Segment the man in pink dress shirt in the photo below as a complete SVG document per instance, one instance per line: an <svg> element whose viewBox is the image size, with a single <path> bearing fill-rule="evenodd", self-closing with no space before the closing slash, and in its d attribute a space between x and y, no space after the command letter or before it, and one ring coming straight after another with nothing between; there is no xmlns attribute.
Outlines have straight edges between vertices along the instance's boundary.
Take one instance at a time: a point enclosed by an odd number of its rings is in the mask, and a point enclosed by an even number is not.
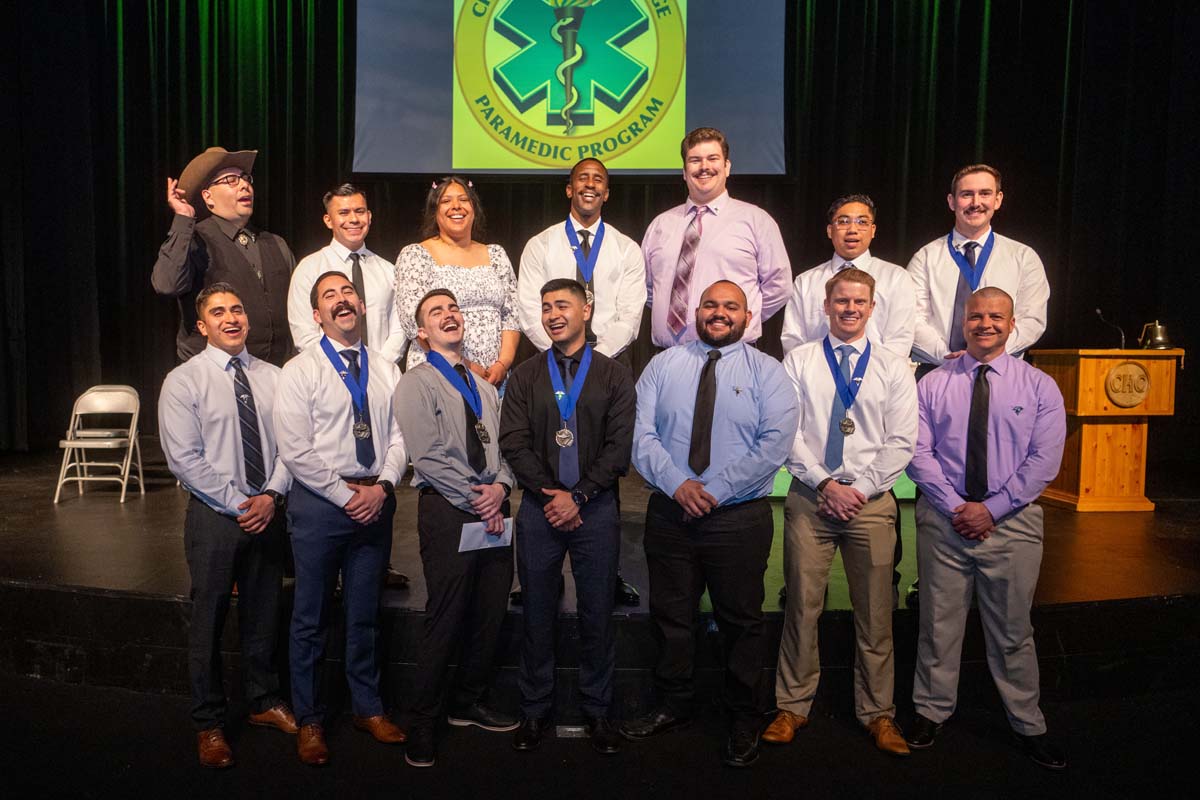
<svg viewBox="0 0 1200 800"><path fill-rule="evenodd" d="M643 238L652 339L656 346L665 348L697 339L693 318L703 290L718 280L729 280L744 289L752 319L742 340L754 343L761 335L763 322L785 306L790 293L792 276L789 259L777 224L762 208L730 198L725 185L731 169L728 141L718 129L702 127L689 132L682 142L683 176L688 188L688 201L661 214L652 221Z"/></svg>

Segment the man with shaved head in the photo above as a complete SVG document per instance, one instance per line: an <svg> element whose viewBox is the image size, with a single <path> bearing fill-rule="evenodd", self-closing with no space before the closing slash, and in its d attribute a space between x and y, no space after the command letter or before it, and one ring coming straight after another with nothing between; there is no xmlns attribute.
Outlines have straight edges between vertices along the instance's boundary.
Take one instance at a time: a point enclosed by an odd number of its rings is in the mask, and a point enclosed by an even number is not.
<svg viewBox="0 0 1200 800"><path fill-rule="evenodd" d="M918 386L918 434L916 450L908 471L923 493L916 506L918 567L922 582L919 641L913 695L916 716L907 739L913 749L929 748L955 708L963 634L972 594L976 594L985 636L988 664L1014 732L1024 751L1036 763L1051 770L1066 767L1066 756L1046 738L1046 723L1039 707L1039 670L1029 615L1042 557L1043 513L1033 502L1058 473L1066 432L1064 399L1051 377L1009 353L1006 347L1015 328L1013 298L1001 288L985 287L972 294L964 307L962 332L966 352L930 373Z"/></svg>
<svg viewBox="0 0 1200 800"><path fill-rule="evenodd" d="M648 714L624 724L620 732L630 739L644 738L685 724L694 712L694 624L701 594L707 586L726 655L724 700L733 720L723 759L729 766L748 767L757 757L761 714L757 696L763 648L763 580L775 525L767 499L776 473L787 457L795 435L798 416L794 392L781 364L741 340L753 316L741 287L724 279L708 286L694 312L697 340L665 350L649 363L638 382L633 457L636 468L654 490L648 503L644 542L650 577L650 610L660 650L654 676L660 704Z"/></svg>

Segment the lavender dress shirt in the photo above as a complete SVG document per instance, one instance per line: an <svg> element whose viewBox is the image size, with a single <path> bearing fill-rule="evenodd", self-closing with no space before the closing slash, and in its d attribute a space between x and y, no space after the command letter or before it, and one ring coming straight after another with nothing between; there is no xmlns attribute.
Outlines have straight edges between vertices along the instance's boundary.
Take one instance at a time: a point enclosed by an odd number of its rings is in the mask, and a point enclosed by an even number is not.
<svg viewBox="0 0 1200 800"><path fill-rule="evenodd" d="M1058 474L1066 435L1065 405L1059 388L1047 374L1006 353L991 361L988 427L988 491L984 503L997 523L1035 500ZM942 514L952 518L953 510L965 502L965 468L968 425L975 370L980 363L966 353L928 374L917 386L919 424L916 450L907 473Z"/></svg>
<svg viewBox="0 0 1200 800"><path fill-rule="evenodd" d="M762 323L785 306L790 294L792 277L790 263L778 226L769 214L755 205L730 198L727 192L707 204L711 212L703 217L703 232L696 254L695 267L689 282L688 320L692 320L702 294L714 282L724 279L738 284L747 294L748 307L754 315L741 341L754 342L761 336ZM694 324L686 325L677 340L667 321L672 289L683 239L695 205L690 200L661 214L652 221L643 238L642 247L646 267L647 303L651 309L651 333L654 344L664 348L698 339Z"/></svg>

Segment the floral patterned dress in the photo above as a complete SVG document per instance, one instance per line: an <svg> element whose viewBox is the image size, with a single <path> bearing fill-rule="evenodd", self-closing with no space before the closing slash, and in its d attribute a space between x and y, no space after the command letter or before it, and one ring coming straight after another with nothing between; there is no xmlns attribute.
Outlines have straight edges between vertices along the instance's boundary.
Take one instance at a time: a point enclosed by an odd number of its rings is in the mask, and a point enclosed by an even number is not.
<svg viewBox="0 0 1200 800"><path fill-rule="evenodd" d="M496 244L487 245L489 264L472 267L438 264L424 246L418 243L405 246L397 259L395 271L396 307L400 323L411 342L407 358L407 369L426 361L425 352L417 342L416 307L421 298L432 289L445 288L454 293L464 318L463 357L487 368L497 360L500 352L502 330L519 331L516 280L512 264L503 248Z"/></svg>

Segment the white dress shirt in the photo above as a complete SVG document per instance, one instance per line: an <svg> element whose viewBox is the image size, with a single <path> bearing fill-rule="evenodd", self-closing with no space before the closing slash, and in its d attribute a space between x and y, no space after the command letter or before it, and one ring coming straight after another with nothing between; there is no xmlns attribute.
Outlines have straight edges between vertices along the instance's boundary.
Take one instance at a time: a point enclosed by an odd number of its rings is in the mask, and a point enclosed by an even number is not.
<svg viewBox="0 0 1200 800"><path fill-rule="evenodd" d="M391 362L395 362L404 350L407 339L396 318L393 265L363 246L358 250L363 276L366 306L366 327L370 350L378 351ZM318 342L322 336L320 325L314 320L310 297L311 290L317 278L328 271L337 271L352 279L353 267L349 249L334 239L329 245L301 260L292 274L288 297L288 317L293 339L297 349L302 350Z"/></svg>
<svg viewBox="0 0 1200 800"><path fill-rule="evenodd" d="M1007 343L1006 349L1011 354L1020 356L1037 342L1045 331L1050 288L1042 261L1032 248L996 233L993 248L978 287L997 287L1007 292L1014 299L1016 328ZM954 301L961 273L949 253L945 235L922 247L913 257L907 267L916 291L916 323L913 353L913 360L940 365L949 349L950 330L954 314ZM955 229L953 236L955 249L961 251L967 239ZM989 234L985 231L978 240L981 252Z"/></svg>
<svg viewBox="0 0 1200 800"><path fill-rule="evenodd" d="M604 239L596 259L592 282L595 304L593 310L592 329L597 339L595 350L609 357L617 356L637 337L646 300L645 267L640 246L610 224L605 223ZM577 278L576 258L566 234L565 222L558 222L529 240L521 256L518 278L519 315L523 332L540 351L548 350L552 343L541 323L541 287L550 280L557 278ZM601 220L588 227L583 226L573 217L569 217L576 231L587 230L593 243Z"/></svg>
<svg viewBox="0 0 1200 800"><path fill-rule="evenodd" d="M373 349L368 349L369 374L367 391L375 459L372 466L366 468L358 462L353 432L354 416L351 394L319 344L307 348L284 366L277 390L274 415L276 439L281 457L295 479L340 508L354 496L343 478L374 475L397 484L406 469L407 455L402 434L392 412L392 397L400 375L400 369ZM347 349L333 342L335 351L346 349L361 350L361 343Z"/></svg>
<svg viewBox="0 0 1200 800"><path fill-rule="evenodd" d="M169 468L185 488L218 513L235 517L246 513L237 507L247 500L252 490L246 482L240 421L230 354L208 343L205 349L170 372L163 383L158 408L160 440ZM267 481L262 489L287 494L292 479L277 452L272 419L277 382L281 371L278 367L252 356L243 348L239 356L254 399Z"/></svg>
<svg viewBox="0 0 1200 800"><path fill-rule="evenodd" d="M910 461L915 450L918 428L916 383L908 361L873 343L870 360L855 400L847 415L855 424L854 433L844 436L843 463L832 471L823 463L836 387L823 348L823 339L797 347L785 356L784 367L794 386L800 413L800 423L786 467L790 473L814 490L826 478L851 480L853 487L869 498L890 489ZM852 375L869 338L863 337L849 345L855 349L849 357ZM830 335L828 340L834 349L846 343Z"/></svg>
<svg viewBox="0 0 1200 800"><path fill-rule="evenodd" d="M872 256L868 250L849 262L836 254L829 261L805 271L795 279L792 294L785 309L781 341L785 353L805 343L820 340L829 332L828 317L824 311L825 283L842 269L855 268L868 273L875 279L875 308L867 324L866 335L869 340L907 360L913 345L915 321L915 291L909 274L902 267Z"/></svg>

